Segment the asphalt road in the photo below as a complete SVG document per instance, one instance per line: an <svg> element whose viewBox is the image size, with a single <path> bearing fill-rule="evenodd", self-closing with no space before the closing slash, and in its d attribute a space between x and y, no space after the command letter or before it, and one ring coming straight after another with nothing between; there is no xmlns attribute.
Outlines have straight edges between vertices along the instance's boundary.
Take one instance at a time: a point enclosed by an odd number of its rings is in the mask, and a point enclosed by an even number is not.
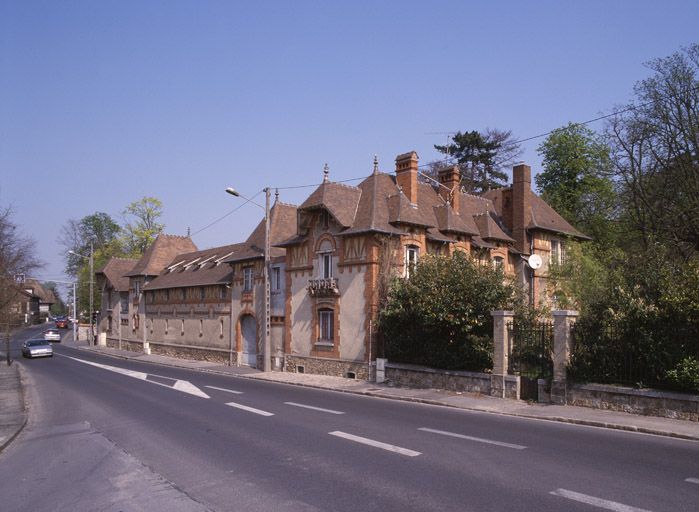
<svg viewBox="0 0 699 512"><path fill-rule="evenodd" d="M29 381L30 424L0 458L0 508L4 511L84 510L349 511L555 511L695 511L699 509L699 443L662 437L450 409L189 371L121 360L55 345L55 357L23 362Z"/></svg>

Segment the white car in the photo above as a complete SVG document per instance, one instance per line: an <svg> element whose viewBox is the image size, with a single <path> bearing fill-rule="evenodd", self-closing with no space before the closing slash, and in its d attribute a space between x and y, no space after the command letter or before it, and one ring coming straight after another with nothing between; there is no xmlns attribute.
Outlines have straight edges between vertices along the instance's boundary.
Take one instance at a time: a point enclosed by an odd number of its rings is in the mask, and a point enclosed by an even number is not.
<svg viewBox="0 0 699 512"><path fill-rule="evenodd" d="M56 329L49 329L44 332L43 335L44 340L60 342L61 340L61 336L60 332Z"/></svg>
<svg viewBox="0 0 699 512"><path fill-rule="evenodd" d="M50 342L40 339L29 339L22 346L22 355L27 358L40 357L53 357L53 348Z"/></svg>

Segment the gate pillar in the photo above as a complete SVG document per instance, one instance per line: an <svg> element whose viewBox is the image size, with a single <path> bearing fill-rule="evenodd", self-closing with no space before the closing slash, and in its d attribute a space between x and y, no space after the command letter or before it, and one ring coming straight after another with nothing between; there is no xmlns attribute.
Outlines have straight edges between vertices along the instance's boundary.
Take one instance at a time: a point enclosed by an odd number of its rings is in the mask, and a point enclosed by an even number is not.
<svg viewBox="0 0 699 512"><path fill-rule="evenodd" d="M505 398L506 394L506 385L508 366L508 360L510 352L508 329L508 325L513 321L514 315L514 311L492 311L493 323L494 328L493 337L494 348L493 353L493 369L491 377L491 388L490 395L496 397Z"/></svg>
<svg viewBox="0 0 699 512"><path fill-rule="evenodd" d="M551 387L551 401L556 404L563 405L567 403L566 391L567 381L567 373L566 369L573 348L572 343L573 343L571 330L578 316L578 312L570 310L556 310L552 312L554 320L554 333L553 376Z"/></svg>

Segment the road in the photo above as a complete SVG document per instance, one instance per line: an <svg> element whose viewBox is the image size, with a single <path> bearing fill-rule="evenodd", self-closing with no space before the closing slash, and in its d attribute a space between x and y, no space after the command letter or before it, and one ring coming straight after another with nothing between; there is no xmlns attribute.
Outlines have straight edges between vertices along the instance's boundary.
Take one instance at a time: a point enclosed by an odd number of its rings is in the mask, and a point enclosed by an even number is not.
<svg viewBox="0 0 699 512"><path fill-rule="evenodd" d="M0 508L4 511L106 510L323 511L502 511L695 511L699 502L699 443L668 438L407 403L125 361L54 344L55 357L22 362L27 374L30 423L0 458Z"/></svg>

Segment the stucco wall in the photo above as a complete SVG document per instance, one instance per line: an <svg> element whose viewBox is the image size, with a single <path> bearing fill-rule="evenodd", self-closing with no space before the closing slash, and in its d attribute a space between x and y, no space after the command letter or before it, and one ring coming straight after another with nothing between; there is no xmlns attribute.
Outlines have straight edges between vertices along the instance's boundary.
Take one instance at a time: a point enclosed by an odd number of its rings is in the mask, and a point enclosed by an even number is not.
<svg viewBox="0 0 699 512"><path fill-rule="evenodd" d="M364 344L365 336L365 282L364 271L355 271L353 272L345 271L337 277L340 291L340 323L339 327L340 337L340 360L363 361L365 354Z"/></svg>

